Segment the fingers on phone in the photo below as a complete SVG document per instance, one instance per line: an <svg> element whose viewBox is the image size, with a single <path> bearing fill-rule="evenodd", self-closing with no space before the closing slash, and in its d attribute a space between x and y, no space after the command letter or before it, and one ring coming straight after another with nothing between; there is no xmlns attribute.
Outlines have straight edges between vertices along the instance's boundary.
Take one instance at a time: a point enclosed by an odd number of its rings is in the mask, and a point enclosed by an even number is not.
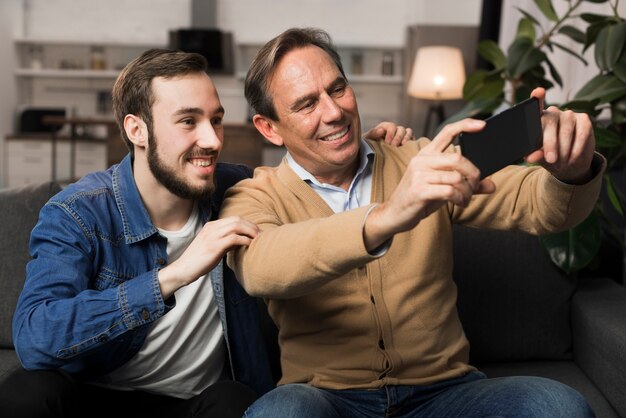
<svg viewBox="0 0 626 418"><path fill-rule="evenodd" d="M435 151L442 152L449 147L457 136L463 132L477 132L484 128L485 122L481 120L467 118L460 121L454 122L444 126L437 136L433 140L431 144Z"/></svg>

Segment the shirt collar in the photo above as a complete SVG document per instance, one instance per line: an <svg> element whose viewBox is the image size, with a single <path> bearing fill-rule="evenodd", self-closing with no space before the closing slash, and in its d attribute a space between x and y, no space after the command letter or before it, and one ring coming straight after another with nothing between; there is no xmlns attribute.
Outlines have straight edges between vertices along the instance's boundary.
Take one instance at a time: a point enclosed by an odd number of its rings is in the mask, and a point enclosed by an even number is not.
<svg viewBox="0 0 626 418"><path fill-rule="evenodd" d="M369 144L361 138L360 143L359 159L360 158L359 166L354 178L356 178L361 175L368 165L373 163L375 153ZM316 178L293 159L289 152L287 152L286 157L287 163L298 176L299 177L306 182L315 184L323 187L328 185L320 183Z"/></svg>

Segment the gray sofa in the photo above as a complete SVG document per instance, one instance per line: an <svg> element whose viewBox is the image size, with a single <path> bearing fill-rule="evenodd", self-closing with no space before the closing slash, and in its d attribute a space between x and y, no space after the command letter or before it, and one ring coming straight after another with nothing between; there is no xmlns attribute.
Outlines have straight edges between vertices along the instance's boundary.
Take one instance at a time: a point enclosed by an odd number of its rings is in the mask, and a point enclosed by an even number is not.
<svg viewBox="0 0 626 418"><path fill-rule="evenodd" d="M626 417L626 288L609 279L600 278L580 279L566 276L550 262L536 237L517 233L477 230L455 226L455 274L459 295L458 309L471 345L471 361L491 377L511 375L534 375L554 378L579 390L591 404L598 417ZM36 223L39 209L60 188L52 182L19 188L0 190L0 212L5 220L0 231L0 255L2 266L0 270L0 379L19 363L12 347L11 332L11 317L23 282L28 254L29 232ZM273 327L266 323L269 344L276 344Z"/></svg>
<svg viewBox="0 0 626 418"><path fill-rule="evenodd" d="M22 288L25 276L25 266L29 258L28 244L30 232L37 222L39 211L46 201L61 189L58 184L50 182L0 190L0 215L4 219L0 232L0 292L0 380L4 379L5 374L12 369L19 366L19 362L13 348L11 329L11 323L18 296Z"/></svg>
<svg viewBox="0 0 626 418"><path fill-rule="evenodd" d="M610 279L569 277L552 264L537 237L519 233L471 229L467 227L455 226L454 253L454 274L458 289L458 309L470 346L470 360L490 377L513 375L531 375L548 377L566 383L581 392L592 406L598 417L626 417L626 288Z"/></svg>

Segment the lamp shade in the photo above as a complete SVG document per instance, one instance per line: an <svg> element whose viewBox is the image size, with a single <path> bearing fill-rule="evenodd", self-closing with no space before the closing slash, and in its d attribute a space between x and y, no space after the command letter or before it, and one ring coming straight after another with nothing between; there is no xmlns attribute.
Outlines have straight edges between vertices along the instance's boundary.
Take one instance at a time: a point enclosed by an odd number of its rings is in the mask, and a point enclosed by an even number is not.
<svg viewBox="0 0 626 418"><path fill-rule="evenodd" d="M416 54L408 87L408 94L416 98L436 100L443 100L458 99L462 98L462 91L465 80L465 72L461 50L455 47L443 46L429 46L419 48Z"/></svg>

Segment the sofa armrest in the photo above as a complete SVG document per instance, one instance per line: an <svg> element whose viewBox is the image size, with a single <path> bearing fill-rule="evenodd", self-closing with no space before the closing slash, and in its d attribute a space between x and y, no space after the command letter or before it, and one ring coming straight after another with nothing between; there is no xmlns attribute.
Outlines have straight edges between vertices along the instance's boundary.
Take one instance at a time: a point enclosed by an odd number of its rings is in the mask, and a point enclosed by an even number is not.
<svg viewBox="0 0 626 418"><path fill-rule="evenodd" d="M581 281L579 288L574 296L572 306L573 347L575 361L601 391L620 416L626 416L626 354L626 288L612 280L604 278L590 278Z"/></svg>

